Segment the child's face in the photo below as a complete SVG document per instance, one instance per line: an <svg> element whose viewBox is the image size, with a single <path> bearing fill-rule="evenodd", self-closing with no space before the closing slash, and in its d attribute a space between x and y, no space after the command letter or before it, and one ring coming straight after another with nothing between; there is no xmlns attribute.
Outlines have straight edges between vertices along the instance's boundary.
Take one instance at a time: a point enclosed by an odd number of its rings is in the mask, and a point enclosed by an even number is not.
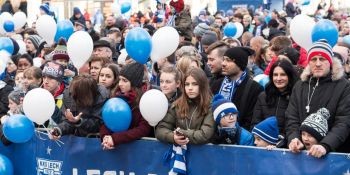
<svg viewBox="0 0 350 175"><path fill-rule="evenodd" d="M198 97L199 95L199 85L197 81L191 76L188 76L185 81L185 92L187 96L191 99L194 99Z"/></svg>
<svg viewBox="0 0 350 175"><path fill-rule="evenodd" d="M66 67L68 64L68 62L64 59L57 59L56 62L64 67Z"/></svg>
<svg viewBox="0 0 350 175"><path fill-rule="evenodd" d="M24 77L23 76L23 72L17 72L16 74L15 81L16 87L20 87L20 89L23 85Z"/></svg>
<svg viewBox="0 0 350 175"><path fill-rule="evenodd" d="M37 79L31 75L24 75L23 86L23 88L27 90L30 84L31 85L38 85L38 87L41 83L41 79Z"/></svg>
<svg viewBox="0 0 350 175"><path fill-rule="evenodd" d="M220 123L221 127L234 127L237 120L237 113L230 113L228 114L227 114L223 117L221 118Z"/></svg>
<svg viewBox="0 0 350 175"><path fill-rule="evenodd" d="M9 105L8 106L10 111L13 113L15 112L18 106L15 102L10 99L9 100Z"/></svg>
<svg viewBox="0 0 350 175"><path fill-rule="evenodd" d="M312 147L310 146L312 146L316 144L318 144L318 142L313 136L308 133L304 131L302 131L302 141L307 151L308 150Z"/></svg>
<svg viewBox="0 0 350 175"><path fill-rule="evenodd" d="M263 140L258 136L254 134L254 144L258 147L267 147L269 144L270 146L270 144Z"/></svg>

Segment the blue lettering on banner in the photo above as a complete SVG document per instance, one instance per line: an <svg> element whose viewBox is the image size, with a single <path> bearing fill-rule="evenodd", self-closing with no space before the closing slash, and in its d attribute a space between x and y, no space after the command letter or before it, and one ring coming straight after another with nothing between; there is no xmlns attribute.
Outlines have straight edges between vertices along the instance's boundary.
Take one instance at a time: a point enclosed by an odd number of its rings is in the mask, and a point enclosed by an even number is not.
<svg viewBox="0 0 350 175"><path fill-rule="evenodd" d="M0 153L8 157L12 162L14 166L14 174L19 175L124 175L161 175L168 174L169 167L163 165L162 160L164 153L167 152L171 145L162 143L154 140L138 140L128 144L117 145L114 150L102 150L101 144L99 139L89 138L81 138L73 136L67 136L60 138L65 144L60 146L54 141L44 138L38 138L35 136L31 141L21 144L13 144L9 146L0 145ZM283 149L278 149L270 151L261 148L227 145L189 145L187 155L187 169L189 174L211 174L215 175L228 174L283 174L304 175L349 174L350 166L350 162L348 154L336 153L331 153L324 157L319 159L306 155L305 151L295 154Z"/></svg>

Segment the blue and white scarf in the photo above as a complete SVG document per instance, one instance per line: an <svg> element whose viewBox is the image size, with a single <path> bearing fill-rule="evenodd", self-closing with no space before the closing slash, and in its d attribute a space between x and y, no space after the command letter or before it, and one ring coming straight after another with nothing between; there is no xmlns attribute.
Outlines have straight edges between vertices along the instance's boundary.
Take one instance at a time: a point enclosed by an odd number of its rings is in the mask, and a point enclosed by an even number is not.
<svg viewBox="0 0 350 175"><path fill-rule="evenodd" d="M185 175L187 174L186 163L186 157L187 145L182 145L173 144L171 148L169 150L164 156L163 158L163 162L165 163L169 162L170 166L170 170L168 174L171 175Z"/></svg>
<svg viewBox="0 0 350 175"><path fill-rule="evenodd" d="M232 80L227 76L226 75L223 81L220 89L219 94L223 95L224 98L231 101L231 99L235 93L235 92L238 87L243 81L246 77L247 75L247 71L244 71L240 77L240 78L234 81Z"/></svg>
<svg viewBox="0 0 350 175"><path fill-rule="evenodd" d="M168 21L166 25L167 26L175 27L175 21L176 15L173 15Z"/></svg>

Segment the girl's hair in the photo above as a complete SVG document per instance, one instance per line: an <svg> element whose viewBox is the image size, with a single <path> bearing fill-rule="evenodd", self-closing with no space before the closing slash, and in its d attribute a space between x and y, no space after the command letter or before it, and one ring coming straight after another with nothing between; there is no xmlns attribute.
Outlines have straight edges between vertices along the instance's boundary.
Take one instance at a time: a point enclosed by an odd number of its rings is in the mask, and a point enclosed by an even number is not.
<svg viewBox="0 0 350 175"><path fill-rule="evenodd" d="M278 67L282 68L288 77L288 82L286 90L283 92L282 93L287 94L291 94L292 89L297 80L297 74L293 66L289 60L285 59L279 59L272 65L271 70L269 74L270 81L267 85L266 88L266 103L270 106L275 106L276 104L278 95L281 94L281 93L277 88L273 82L273 73L276 67Z"/></svg>
<svg viewBox="0 0 350 175"><path fill-rule="evenodd" d="M103 66L102 67L100 71L100 73L103 68L107 68L111 70L113 74L114 78L114 80L110 88L108 88L112 91L110 92L114 92L116 90L119 80L119 72L118 65L117 65L113 63L109 63L111 64L107 64ZM99 75L97 80L97 82L101 81L99 79Z"/></svg>
<svg viewBox="0 0 350 175"><path fill-rule="evenodd" d="M202 66L201 60L197 57L195 56L185 55L181 57L178 62L177 61L176 67L180 72L182 75L186 74L187 71L191 68L191 64L194 60L200 69L201 65Z"/></svg>
<svg viewBox="0 0 350 175"><path fill-rule="evenodd" d="M33 66L23 71L23 75L24 79L26 77L34 77L36 79L40 79L41 81L40 85L42 82L42 70L40 68Z"/></svg>
<svg viewBox="0 0 350 175"><path fill-rule="evenodd" d="M176 113L178 117L183 118L188 117L190 108L189 106L190 100L185 90L185 84L186 78L190 76L194 78L198 84L199 86L199 91L200 91L198 96L194 101L196 104L198 108L199 117L203 117L208 113L210 106L211 101L211 97L212 95L210 90L208 80L203 70L199 68L191 68L185 75L183 79L183 81L181 85L182 92L185 92L174 102L174 106L177 108Z"/></svg>
<svg viewBox="0 0 350 175"><path fill-rule="evenodd" d="M164 67L160 72L160 76L164 73L166 73L173 74L175 78L175 82L177 82L181 80L181 75L179 71L174 67L172 66L167 66L169 67Z"/></svg>
<svg viewBox="0 0 350 175"><path fill-rule="evenodd" d="M103 57L96 57L94 56L90 58L89 63L89 67L90 67L92 62L97 62L95 61L101 62L102 67L107 64L112 62L111 61L109 58Z"/></svg>
<svg viewBox="0 0 350 175"><path fill-rule="evenodd" d="M87 74L82 74L75 77L74 78L69 87L70 96L72 97L78 107L83 108L92 107L94 103L95 103L97 99L99 94L97 82L89 75Z"/></svg>

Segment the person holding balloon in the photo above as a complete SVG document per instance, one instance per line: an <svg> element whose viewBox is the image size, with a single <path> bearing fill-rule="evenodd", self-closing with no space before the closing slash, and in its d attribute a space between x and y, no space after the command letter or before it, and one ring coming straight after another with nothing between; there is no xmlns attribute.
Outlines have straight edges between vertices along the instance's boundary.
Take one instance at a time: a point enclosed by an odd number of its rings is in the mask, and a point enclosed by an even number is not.
<svg viewBox="0 0 350 175"><path fill-rule="evenodd" d="M210 109L211 99L211 95L208 80L204 72L199 68L192 68L184 75L184 81L181 86L183 93L172 105L168 110L166 116L157 124L155 135L157 139L163 142L182 145L193 144L205 144L209 142L215 131L215 122L213 118L213 114Z"/></svg>
<svg viewBox="0 0 350 175"><path fill-rule="evenodd" d="M275 62L271 68L269 75L270 82L266 86L264 91L260 93L257 101L255 105L251 125L251 129L260 122L267 118L271 116L276 116L278 124L280 136L281 135L285 138L285 120L286 122L285 112L288 106L289 100L293 87L297 80L297 74L293 66L289 60L285 59L282 59ZM279 145L285 147L287 145Z"/></svg>
<svg viewBox="0 0 350 175"><path fill-rule="evenodd" d="M101 127L100 132L100 136L102 144L103 149L112 149L121 144L131 142L140 138L143 137L149 136L151 131L151 127L148 123L142 116L140 112L139 106L139 102L143 92L142 88L143 84L144 70L144 66L141 64L136 62L124 66L120 72L119 77L119 86L114 97L121 98L126 101L129 106L131 110L131 122L129 126L126 131L120 131L114 132L112 129L108 128L108 125L113 125L109 123L106 123Z"/></svg>
<svg viewBox="0 0 350 175"><path fill-rule="evenodd" d="M56 140L60 138L60 136L67 135L73 135L81 137L86 137L90 135L98 133L101 126L103 122L102 120L101 113L103 105L110 95L107 89L103 86L99 86L95 80L91 76L86 74L82 74L75 77L71 83L68 89L64 92L63 97L63 105L61 110L63 114L62 116L63 118L57 126L50 131L51 139Z"/></svg>

